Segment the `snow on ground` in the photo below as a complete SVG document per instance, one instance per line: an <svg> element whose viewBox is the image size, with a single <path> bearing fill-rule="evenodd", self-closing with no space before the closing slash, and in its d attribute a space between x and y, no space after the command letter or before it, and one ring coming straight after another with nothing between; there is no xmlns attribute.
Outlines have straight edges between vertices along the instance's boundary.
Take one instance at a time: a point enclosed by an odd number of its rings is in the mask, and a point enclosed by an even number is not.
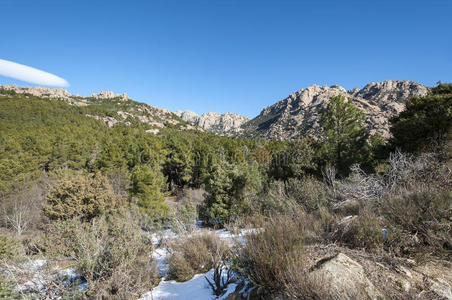
<svg viewBox="0 0 452 300"><path fill-rule="evenodd" d="M229 285L225 294L217 298L212 292L205 278L205 276L211 279L213 275L213 269L204 274L197 274L190 280L185 282L167 281L163 281L155 288L151 291L145 294L140 300L161 300L165 299L178 300L194 299L199 300L225 299L229 294L235 291L237 284L234 283Z"/></svg>
<svg viewBox="0 0 452 300"><path fill-rule="evenodd" d="M152 256L152 257L155 261L157 265L159 276L164 277L165 277L168 272L169 268L168 264L166 262L166 258L168 255L168 250L165 248L158 248L153 251Z"/></svg>
<svg viewBox="0 0 452 300"><path fill-rule="evenodd" d="M237 284L233 283L229 284L224 295L218 297L214 295L205 278L206 277L212 280L213 274L213 269L204 274L197 274L190 280L185 282L167 281L163 280L168 271L168 266L166 263L166 258L169 253L167 249L162 247L154 250L152 256L156 261L160 275L163 279L157 287L142 296L141 300L171 300L194 299L201 300L224 299L236 290ZM232 246L236 243L245 243L245 235L253 233L259 229L242 229L238 234L234 234L224 229L214 231L215 234ZM162 239L171 240L179 237L170 231L166 230L152 236L152 241L154 245L159 245ZM206 229L200 228L194 232L197 233Z"/></svg>
<svg viewBox="0 0 452 300"><path fill-rule="evenodd" d="M241 244L245 244L245 236L249 234L258 232L259 230L260 229L251 228L247 229L241 229L239 233L240 234L233 234L225 229L216 230L215 233L217 235L221 238L219 239L225 240L231 246L232 246L237 243Z"/></svg>

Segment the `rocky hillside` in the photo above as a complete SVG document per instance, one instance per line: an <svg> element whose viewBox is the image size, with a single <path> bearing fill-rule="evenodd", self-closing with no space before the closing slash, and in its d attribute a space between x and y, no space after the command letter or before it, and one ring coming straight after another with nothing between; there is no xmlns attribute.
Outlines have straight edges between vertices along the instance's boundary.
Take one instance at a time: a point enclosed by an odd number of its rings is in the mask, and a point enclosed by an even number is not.
<svg viewBox="0 0 452 300"><path fill-rule="evenodd" d="M101 91L100 93L85 97L78 95L73 95L61 88L33 87L22 87L14 85L0 85L0 95L9 95L22 94L28 97L32 96L42 98L54 99L66 102L72 105L90 108L89 112L86 116L101 120L110 128L119 123L123 123L129 125L135 122L147 124L149 128L148 132L157 134L161 128L168 127L174 127L182 130L195 129L196 127L183 121L171 111L131 100L126 94L116 94L110 91Z"/></svg>
<svg viewBox="0 0 452 300"><path fill-rule="evenodd" d="M236 113L229 113L222 114L214 112L210 112L198 115L192 111L187 110L183 112L178 110L176 113L181 119L208 131L223 135L233 135L239 133L241 130L241 126L246 122L250 120L250 118Z"/></svg>
<svg viewBox="0 0 452 300"><path fill-rule="evenodd" d="M86 97L71 94L66 90L59 88L33 87L21 87L14 85L0 85L0 94L22 94L39 97L62 100L72 105L93 107L93 113L86 115L101 120L111 127L119 123L129 124L133 122L140 122L150 126L149 132L158 133L160 128L173 127L184 130L191 129L205 130L222 135L236 135L246 137L258 137L268 139L289 139L309 135L319 136L319 111L323 110L333 96L340 95L353 99L354 103L367 115L366 122L372 133L378 132L385 137L389 137L389 118L403 110L405 101L413 96L423 96L428 92L428 88L418 83L407 81L389 81L370 83L361 89L357 88L348 91L339 85L327 86L313 85L292 94L288 97L262 110L260 114L253 119L234 113L222 113L210 112L199 115L191 111L178 111L174 113L168 110L133 101L125 94L116 94L110 91L105 91Z"/></svg>
<svg viewBox="0 0 452 300"><path fill-rule="evenodd" d="M418 83L407 81L388 81L371 83L360 89L356 88L348 91L336 84L330 87L314 85L293 93L286 98L262 110L259 116L249 121L242 126L242 135L246 137L259 137L269 139L289 139L307 135L319 136L319 111L325 108L333 96L342 95L348 98L352 98L354 103L367 115L366 122L372 133L378 132L385 137L389 137L389 118L403 110L405 101L414 96L422 96L428 93L428 88Z"/></svg>

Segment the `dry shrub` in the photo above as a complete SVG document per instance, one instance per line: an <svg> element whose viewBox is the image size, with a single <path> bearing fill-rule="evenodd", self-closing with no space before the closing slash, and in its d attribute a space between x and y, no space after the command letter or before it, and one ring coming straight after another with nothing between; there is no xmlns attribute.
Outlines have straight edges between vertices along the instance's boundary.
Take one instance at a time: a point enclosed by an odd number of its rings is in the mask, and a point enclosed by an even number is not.
<svg viewBox="0 0 452 300"><path fill-rule="evenodd" d="M22 237L21 242L23 246L26 255L29 256L38 255L45 251L43 243L43 234L40 230L40 232L36 232L30 233Z"/></svg>
<svg viewBox="0 0 452 300"><path fill-rule="evenodd" d="M30 229L38 227L41 221L41 209L42 203L45 197L46 190L45 189L46 181L45 183L46 178L43 175L40 181L30 182L26 181L13 186L13 192L1 198L1 207L3 211L1 218L5 226L13 230L17 236L21 236L25 232Z"/></svg>
<svg viewBox="0 0 452 300"><path fill-rule="evenodd" d="M87 296L105 298L127 298L136 297L147 291L158 281L154 264L151 260L151 245L131 214L126 214L122 216L116 215L108 217L95 218L89 223L75 219L60 221L51 225L46 234L47 255L70 257L75 260L75 268L88 282Z"/></svg>
<svg viewBox="0 0 452 300"><path fill-rule="evenodd" d="M288 261L287 268L282 277L282 282L284 289L283 295L284 294L290 299L308 299L325 300L342 299L341 296L334 292L326 278L318 274L309 272L307 269L307 260L292 256L288 256ZM347 299L355 299L350 297Z"/></svg>
<svg viewBox="0 0 452 300"><path fill-rule="evenodd" d="M428 188L427 189L419 188L419 189L408 191L403 191L396 195L389 196L381 201L381 213L387 221L391 229L388 244L391 248L398 250L405 254L420 252L432 252L450 259L452 256L452 193L449 191L440 191Z"/></svg>
<svg viewBox="0 0 452 300"><path fill-rule="evenodd" d="M176 207L173 211L171 218L170 224L172 231L178 234L185 234L193 232L196 228L196 223L197 215L196 206L188 199L184 198L178 202ZM190 192L186 192L187 194Z"/></svg>
<svg viewBox="0 0 452 300"><path fill-rule="evenodd" d="M305 216L306 222L309 222L311 231L317 235L317 241L321 242L329 239L330 234L336 229L337 221L337 216L328 209L323 207L309 215Z"/></svg>
<svg viewBox="0 0 452 300"><path fill-rule="evenodd" d="M334 240L345 244L350 247L356 247L370 249L384 247L401 255L417 252L434 252L449 253L452 247L451 234L451 222L452 208L450 192L452 185L452 172L435 154L425 153L417 157L398 151L390 154L388 171L381 175L367 175L357 166L352 166L352 172L349 178L334 183L337 198L344 200L339 207L343 208L347 204L357 200L364 209L359 210L358 216L338 224L337 228L332 236ZM379 208L377 214L367 207L376 202Z"/></svg>
<svg viewBox="0 0 452 300"><path fill-rule="evenodd" d="M296 179L289 179L287 183L287 192L288 196L294 199L297 203L305 208L307 212L311 212L328 205L327 191L326 187L324 183L320 182L312 177L308 176L300 180Z"/></svg>
<svg viewBox="0 0 452 300"><path fill-rule="evenodd" d="M397 151L390 155L389 161L390 163L390 169L384 175L384 179L386 191L389 192L395 191L401 187L409 188L418 186L419 184L423 185L425 184L446 187L451 187L452 181L452 175L450 171L439 158L435 153L424 153L418 156L415 156Z"/></svg>
<svg viewBox="0 0 452 300"><path fill-rule="evenodd" d="M205 232L207 233L202 233L194 234L184 239L175 241L169 245L171 254L167 260L169 267L168 278L179 281L185 281L191 279L195 274L204 273L211 269L219 262L228 258L230 250L228 244L213 233Z"/></svg>
<svg viewBox="0 0 452 300"><path fill-rule="evenodd" d="M239 234L241 229L259 228L263 227L266 223L268 217L258 214L257 215L241 216L234 216L229 219L228 222L225 223L224 228L233 234Z"/></svg>
<svg viewBox="0 0 452 300"><path fill-rule="evenodd" d="M206 275L205 278L215 296L219 296L224 294L229 284L235 281L235 275L232 269L228 268L228 266L222 261L214 264L213 277L211 281Z"/></svg>
<svg viewBox="0 0 452 300"><path fill-rule="evenodd" d="M168 278L176 280L180 282L188 281L189 280L196 274L189 262L185 259L181 253L175 253L166 259L169 266Z"/></svg>
<svg viewBox="0 0 452 300"><path fill-rule="evenodd" d="M397 151L396 151L390 154L388 167L384 174L367 174L361 169L359 165L353 165L350 170L351 172L349 177L339 181L334 179L325 180L333 191L337 201L354 200L364 204L370 200L381 199L389 195L396 193L401 189L412 189L421 186L434 186L441 189L450 189L452 186L452 172L444 163L439 160L438 155L431 153L425 153L419 156L415 156Z"/></svg>
<svg viewBox="0 0 452 300"><path fill-rule="evenodd" d="M384 239L383 231L383 227L379 218L374 214L368 206L362 210L358 216L348 217L339 222L336 229L333 233L332 236L334 240L343 244L351 248L364 248L368 250L382 248Z"/></svg>
<svg viewBox="0 0 452 300"><path fill-rule="evenodd" d="M359 165L352 165L350 169L351 173L350 173L349 177L341 181L336 181L336 197L340 200L350 200L352 199L361 203L374 199L378 199L382 197L386 190L385 186L384 179L378 176L374 175L368 175L361 169Z"/></svg>
<svg viewBox="0 0 452 300"><path fill-rule="evenodd" d="M306 225L302 218L292 219L286 216L280 216L271 219L261 231L246 236L246 241L244 245L239 245L235 254L233 267L236 272L243 275L254 284L263 288L270 294L276 295L277 294L284 295L292 299L325 299L327 296L326 287L319 278L314 278L309 271L309 264L305 255L303 242L306 229Z"/></svg>

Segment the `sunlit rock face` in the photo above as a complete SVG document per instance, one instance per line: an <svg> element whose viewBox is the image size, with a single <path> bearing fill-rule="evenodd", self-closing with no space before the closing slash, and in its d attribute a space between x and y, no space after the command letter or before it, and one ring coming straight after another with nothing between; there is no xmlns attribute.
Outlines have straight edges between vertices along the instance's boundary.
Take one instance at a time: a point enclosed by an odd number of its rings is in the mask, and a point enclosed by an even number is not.
<svg viewBox="0 0 452 300"><path fill-rule="evenodd" d="M269 139L290 139L310 135L317 138L320 133L320 111L326 108L331 98L339 95L353 99L353 103L366 114L366 122L372 134L378 132L385 138L389 138L389 119L404 109L404 103L413 96L425 96L430 89L423 85L410 81L395 81L389 80L370 84L361 89L357 88L348 91L339 85L325 86L313 85L294 93L274 104L263 109L259 116L243 124L241 134L246 137L259 137Z"/></svg>
<svg viewBox="0 0 452 300"><path fill-rule="evenodd" d="M223 135L233 135L239 133L241 130L241 126L251 118L235 113L229 113L222 114L214 112L210 112L199 115L191 111L188 110L183 112L181 111L177 111L176 114L183 120L193 124L207 131L208 131Z"/></svg>

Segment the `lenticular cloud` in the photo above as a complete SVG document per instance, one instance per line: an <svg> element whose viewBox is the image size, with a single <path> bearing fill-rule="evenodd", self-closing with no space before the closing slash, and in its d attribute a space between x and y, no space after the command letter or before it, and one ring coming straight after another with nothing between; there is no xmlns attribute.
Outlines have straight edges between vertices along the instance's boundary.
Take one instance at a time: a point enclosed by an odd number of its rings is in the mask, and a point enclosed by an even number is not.
<svg viewBox="0 0 452 300"><path fill-rule="evenodd" d="M31 83L52 86L57 86L66 87L70 85L66 80L62 78L47 72L43 71L27 66L9 61L0 59L0 75L3 76L24 81Z"/></svg>

